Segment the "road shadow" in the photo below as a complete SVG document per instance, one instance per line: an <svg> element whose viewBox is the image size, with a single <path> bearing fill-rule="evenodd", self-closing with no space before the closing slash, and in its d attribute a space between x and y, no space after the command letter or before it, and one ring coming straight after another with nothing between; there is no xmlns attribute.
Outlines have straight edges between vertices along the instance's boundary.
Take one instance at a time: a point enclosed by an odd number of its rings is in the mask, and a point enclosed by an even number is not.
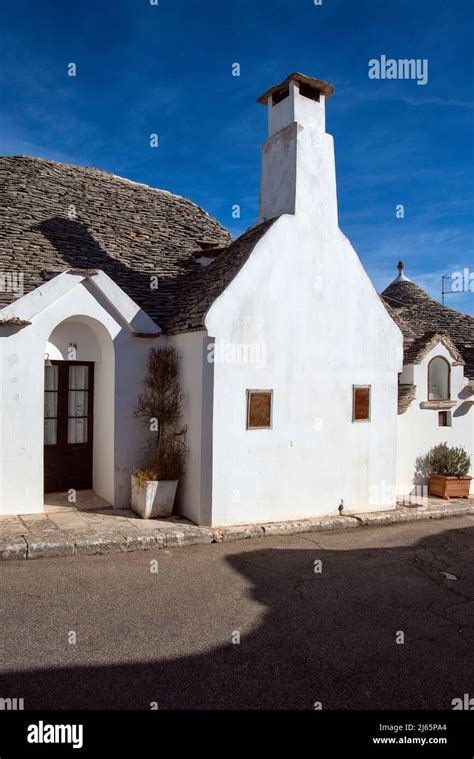
<svg viewBox="0 0 474 759"><path fill-rule="evenodd" d="M27 709L149 709L151 703L157 703L160 709L313 709L318 701L324 709L450 709L452 700L466 693L474 694L474 673L472 651L474 627L474 573L473 562L474 528L448 530L426 538L413 545L385 548L376 546L350 550L323 549L308 539L308 548L288 549L283 539L278 547L265 548L263 542L237 549L218 560L229 562L232 570L245 578L251 599L263 608L258 625L241 633L240 643L232 643L233 630L229 630L229 643L203 653L170 659L97 666L81 666L11 672L0 677L0 696L24 697ZM159 650L160 618L157 613L155 634ZM209 545L205 551L220 550Z"/></svg>

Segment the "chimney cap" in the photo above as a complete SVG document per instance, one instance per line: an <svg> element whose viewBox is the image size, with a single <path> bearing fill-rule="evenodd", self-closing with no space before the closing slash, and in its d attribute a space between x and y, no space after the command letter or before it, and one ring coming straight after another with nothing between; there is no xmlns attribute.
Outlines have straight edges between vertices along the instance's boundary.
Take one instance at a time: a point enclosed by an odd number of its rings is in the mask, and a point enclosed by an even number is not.
<svg viewBox="0 0 474 759"><path fill-rule="evenodd" d="M257 99L257 102L266 105L268 101L269 97L284 91L291 81L296 81L304 84L318 92L322 93L327 98L332 97L334 90L334 85L325 81L313 78L297 72L294 72L287 77L284 81L279 84L272 87Z"/></svg>

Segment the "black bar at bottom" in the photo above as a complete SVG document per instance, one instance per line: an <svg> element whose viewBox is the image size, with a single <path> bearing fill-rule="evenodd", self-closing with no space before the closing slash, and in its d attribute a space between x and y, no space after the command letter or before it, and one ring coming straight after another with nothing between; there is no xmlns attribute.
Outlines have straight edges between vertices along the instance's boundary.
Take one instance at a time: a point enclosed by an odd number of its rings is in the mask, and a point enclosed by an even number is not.
<svg viewBox="0 0 474 759"><path fill-rule="evenodd" d="M3 711L0 715L0 759L15 759L38 756L56 757L102 757L129 754L133 757L158 757L175 749L182 756L184 751L225 755L239 753L243 758L263 746L266 757L273 746L280 756L284 744L293 746L290 756L307 755L312 758L337 756L348 757L454 757L458 759L474 759L474 715L469 711L372 712L364 711L339 711L277 712L255 711L210 712L132 711L71 712Z"/></svg>

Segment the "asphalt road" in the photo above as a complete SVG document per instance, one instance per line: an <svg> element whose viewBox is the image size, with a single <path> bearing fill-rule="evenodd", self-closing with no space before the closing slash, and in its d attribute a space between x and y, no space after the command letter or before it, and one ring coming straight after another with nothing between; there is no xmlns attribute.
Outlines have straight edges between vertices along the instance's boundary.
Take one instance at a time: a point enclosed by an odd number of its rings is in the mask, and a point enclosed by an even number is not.
<svg viewBox="0 0 474 759"><path fill-rule="evenodd" d="M447 520L264 539L128 554L7 562L0 565L2 617L0 697L25 698L25 709L149 709L152 702L161 709L240 708L312 709L317 701L326 709L450 709L452 700L467 693L474 697L473 635L474 631L474 516ZM152 572L151 561L158 561L158 572Z"/></svg>

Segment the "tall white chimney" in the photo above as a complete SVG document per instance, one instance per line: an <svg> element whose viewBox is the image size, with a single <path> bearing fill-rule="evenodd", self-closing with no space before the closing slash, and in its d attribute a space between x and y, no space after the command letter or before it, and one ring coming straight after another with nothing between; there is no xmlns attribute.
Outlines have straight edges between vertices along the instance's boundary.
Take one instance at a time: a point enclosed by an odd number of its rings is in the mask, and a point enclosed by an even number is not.
<svg viewBox="0 0 474 759"><path fill-rule="evenodd" d="M325 110L326 100L333 95L333 85L294 72L280 84L273 87L261 96L257 102L267 105L269 137L263 147L259 221L263 221L285 213L308 215L312 221L318 220L326 225L337 225L337 202L333 138L325 132Z"/></svg>

